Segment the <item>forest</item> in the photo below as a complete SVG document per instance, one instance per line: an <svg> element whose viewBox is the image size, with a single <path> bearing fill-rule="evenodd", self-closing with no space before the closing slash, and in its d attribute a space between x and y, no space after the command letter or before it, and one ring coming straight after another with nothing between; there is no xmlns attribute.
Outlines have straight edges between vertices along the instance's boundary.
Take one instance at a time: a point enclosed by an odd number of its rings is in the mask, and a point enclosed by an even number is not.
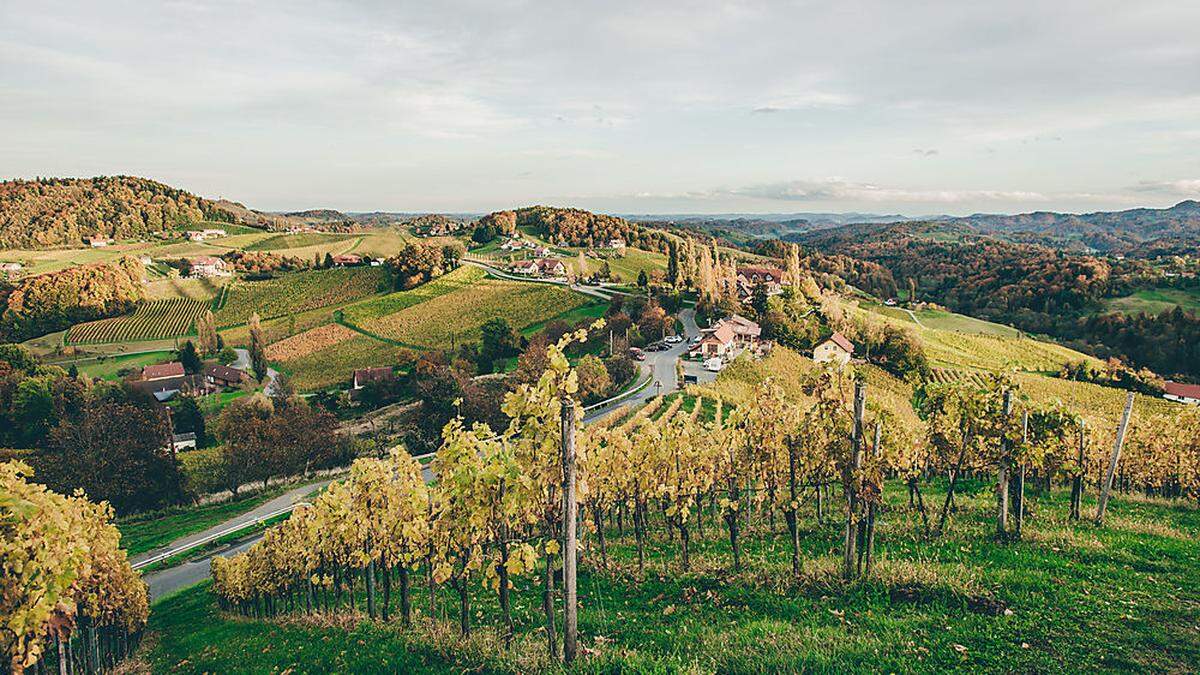
<svg viewBox="0 0 1200 675"><path fill-rule="evenodd" d="M130 311L146 295L142 283L145 273L142 263L135 258L127 257L115 262L84 265L42 275L23 278L11 285L0 281L0 341L18 342L32 337L67 328L74 324L117 315Z"/></svg>

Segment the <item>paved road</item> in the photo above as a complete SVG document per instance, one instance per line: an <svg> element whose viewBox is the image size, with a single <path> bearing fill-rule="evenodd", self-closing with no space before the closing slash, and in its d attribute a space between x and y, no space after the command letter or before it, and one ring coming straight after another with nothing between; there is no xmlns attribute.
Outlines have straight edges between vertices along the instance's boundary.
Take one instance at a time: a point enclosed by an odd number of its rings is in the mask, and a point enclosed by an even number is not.
<svg viewBox="0 0 1200 675"><path fill-rule="evenodd" d="M649 372L652 378L650 384L641 391L628 398L589 412L584 419L585 423L599 419L615 410L630 404L639 405L660 394L664 395L677 390L676 361L688 350L690 340L700 334L700 330L696 322L693 308L680 310L679 317L684 326L685 341L671 346L669 350L658 352L646 352L646 360L641 363L642 374Z"/></svg>
<svg viewBox="0 0 1200 675"><path fill-rule="evenodd" d="M233 349L239 358L230 366L245 371L253 376L253 371L248 350L240 348ZM267 396L271 396L273 392L276 378L279 374L272 368L268 368L264 392Z"/></svg>

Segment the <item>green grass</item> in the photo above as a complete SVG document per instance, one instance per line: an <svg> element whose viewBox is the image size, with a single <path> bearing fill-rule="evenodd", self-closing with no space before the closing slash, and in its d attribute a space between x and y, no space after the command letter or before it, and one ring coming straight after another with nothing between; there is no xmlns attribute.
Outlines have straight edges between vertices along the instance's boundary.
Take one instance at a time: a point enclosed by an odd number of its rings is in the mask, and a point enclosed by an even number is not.
<svg viewBox="0 0 1200 675"><path fill-rule="evenodd" d="M243 247L248 250L275 251L338 243L350 239L357 238L357 234L342 234L315 232L305 232L293 234L278 234Z"/></svg>
<svg viewBox="0 0 1200 675"><path fill-rule="evenodd" d="M1144 312L1151 315L1155 315L1168 310L1172 310L1177 306L1187 310L1200 313L1200 288L1185 289L1161 288L1140 290L1128 296L1106 300L1104 304L1104 311L1119 312L1132 315Z"/></svg>
<svg viewBox="0 0 1200 675"><path fill-rule="evenodd" d="M251 510L285 491L288 487L278 487L221 503L190 507L181 507L127 518L116 522L121 535L122 546L132 556L162 547L180 538L209 528Z"/></svg>
<svg viewBox="0 0 1200 675"><path fill-rule="evenodd" d="M935 329L985 335L994 335L1006 337L1020 337L1023 333L1012 327L942 310L934 310L926 309L915 312L922 325Z"/></svg>
<svg viewBox="0 0 1200 675"><path fill-rule="evenodd" d="M581 641L587 652L570 672L1075 672L1085 663L1090 671L1191 672L1200 660L1200 549L1200 512L1193 507L1117 498L1104 529L1065 521L1066 493L1029 494L1031 509L1024 542L1003 544L993 541L992 494L988 480L969 481L943 540L921 536L901 484L889 484L878 533L879 566L873 579L847 585L836 579L840 527L835 517L819 525L807 499L801 513L802 576L789 583L789 546L781 518L753 517L744 539L747 570L732 572L728 543L718 522L708 513L703 537L694 531L692 570L685 572L657 514L652 521L646 579L637 582L632 538L609 531L610 572L597 571L594 548L586 551L579 579ZM538 590L533 579L520 576L514 583L515 640L507 650L496 637L499 620L493 593L472 582L474 637L464 641L454 635L455 604L444 588L438 606L450 615L434 629L423 618L415 629L346 617L280 622L222 615L204 585L157 603L150 619L154 636L144 656L155 672L406 672L543 672L556 669L544 658ZM926 501L940 504L936 486L925 486ZM414 604L423 610L427 601L419 585Z"/></svg>
<svg viewBox="0 0 1200 675"><path fill-rule="evenodd" d="M546 325L553 321L565 321L568 325L573 326L579 321L598 319L604 315L610 304L604 301L571 309L547 320L531 324L521 329L521 333L527 337L531 336L544 329Z"/></svg>
<svg viewBox="0 0 1200 675"><path fill-rule="evenodd" d="M82 374L105 380L115 380L120 379L119 371L126 368L139 369L145 366L163 363L175 360L176 352L169 350L163 350L139 354L129 354L107 357L102 360L93 360L76 364L78 371ZM63 364L64 369L70 364Z"/></svg>
<svg viewBox="0 0 1200 675"><path fill-rule="evenodd" d="M319 350L305 356L274 364L277 369L288 374L294 387L301 392L317 391L335 387L349 387L353 370L361 368L395 365L399 360L401 347L364 335L357 335L325 349Z"/></svg>
<svg viewBox="0 0 1200 675"><path fill-rule="evenodd" d="M627 248L624 257L614 257L607 260L612 273L625 282L635 282L640 272L645 270L648 275L653 271L665 272L667 265L667 256L663 254L634 248ZM589 273L599 270L605 261L592 258L586 258ZM567 263L576 260L579 249L571 249L574 257L568 258Z"/></svg>

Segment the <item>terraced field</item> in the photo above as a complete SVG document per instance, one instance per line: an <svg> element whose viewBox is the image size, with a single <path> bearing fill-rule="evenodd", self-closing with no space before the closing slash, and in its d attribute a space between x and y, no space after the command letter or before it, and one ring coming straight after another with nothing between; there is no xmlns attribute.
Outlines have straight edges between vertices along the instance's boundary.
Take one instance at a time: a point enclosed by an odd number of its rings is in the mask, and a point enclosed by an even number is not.
<svg viewBox="0 0 1200 675"><path fill-rule="evenodd" d="M348 303L376 293L385 280L383 268L359 267L298 272L263 281L237 281L230 285L225 301L216 313L217 326L232 326L246 322L255 311L261 318L267 319L324 307Z"/></svg>
<svg viewBox="0 0 1200 675"><path fill-rule="evenodd" d="M448 291L445 285L435 289L433 297L407 296L393 299L394 294L387 296L394 307L409 303L407 307L385 314L379 314L383 304L364 310L354 308L344 313L344 321L368 333L403 344L418 347L446 347L452 344L478 339L481 325L492 318L503 317L516 329L551 318L590 303L586 297L555 285L526 283L478 277L479 270L460 270L461 276L447 275L445 282L458 286Z"/></svg>
<svg viewBox="0 0 1200 675"><path fill-rule="evenodd" d="M353 371L359 368L393 365L400 361L400 356L404 349L360 334L356 334L350 338L299 357L279 363L278 367L290 376L292 385L298 390L305 392L320 390L341 385L348 385Z"/></svg>
<svg viewBox="0 0 1200 675"><path fill-rule="evenodd" d="M67 334L67 342L71 344L112 343L160 339L192 334L195 321L210 307L207 302L181 298L165 300L155 300L143 303L133 314L74 325Z"/></svg>

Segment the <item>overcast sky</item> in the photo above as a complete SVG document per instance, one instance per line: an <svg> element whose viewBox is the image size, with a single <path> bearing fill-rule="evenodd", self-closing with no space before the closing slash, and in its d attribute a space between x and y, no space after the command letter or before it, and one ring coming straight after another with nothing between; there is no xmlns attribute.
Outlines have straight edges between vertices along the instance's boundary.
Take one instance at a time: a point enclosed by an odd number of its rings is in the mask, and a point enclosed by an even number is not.
<svg viewBox="0 0 1200 675"><path fill-rule="evenodd" d="M854 211L908 214L1118 209L1135 205L1166 206L1200 193L1200 3L1191 0L1031 1L617 2L212 1L0 0L0 177L141 174L210 197L226 197L268 210L328 207L346 210L481 211L543 202L625 213Z"/></svg>

